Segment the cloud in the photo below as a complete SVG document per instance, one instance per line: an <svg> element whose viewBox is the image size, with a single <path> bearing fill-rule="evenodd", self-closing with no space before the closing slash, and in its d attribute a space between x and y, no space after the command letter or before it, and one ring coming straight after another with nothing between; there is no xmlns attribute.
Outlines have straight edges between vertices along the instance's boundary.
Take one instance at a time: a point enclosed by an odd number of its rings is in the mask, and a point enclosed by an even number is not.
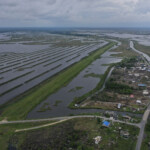
<svg viewBox="0 0 150 150"><path fill-rule="evenodd" d="M128 26L150 26L150 19L149 21L150 14L150 1L146 0L88 0L32 0L0 0L0 26L55 26L59 27L60 26L73 26L100 27L105 26L103 27Z"/></svg>

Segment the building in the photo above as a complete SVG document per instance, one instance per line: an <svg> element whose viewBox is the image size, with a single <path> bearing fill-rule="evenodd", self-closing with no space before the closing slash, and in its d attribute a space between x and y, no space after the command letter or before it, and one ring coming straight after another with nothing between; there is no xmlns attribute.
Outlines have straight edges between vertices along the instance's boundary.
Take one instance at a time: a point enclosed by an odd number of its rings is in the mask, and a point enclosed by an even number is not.
<svg viewBox="0 0 150 150"><path fill-rule="evenodd" d="M124 115L123 118L127 121L131 120L131 117L126 115Z"/></svg>
<svg viewBox="0 0 150 150"><path fill-rule="evenodd" d="M122 131L121 130L120 135L125 138L129 138L130 135L128 131Z"/></svg>
<svg viewBox="0 0 150 150"><path fill-rule="evenodd" d="M95 142L95 144L99 144L99 143L102 139L102 137L100 136L98 136L94 138Z"/></svg>
<svg viewBox="0 0 150 150"><path fill-rule="evenodd" d="M121 107L121 103L119 103L117 107L119 110Z"/></svg>
<svg viewBox="0 0 150 150"><path fill-rule="evenodd" d="M110 122L106 121L103 121L102 126L107 127L107 129L110 125Z"/></svg>
<svg viewBox="0 0 150 150"><path fill-rule="evenodd" d="M139 77L140 76L139 73L135 73L134 75L135 77Z"/></svg>
<svg viewBox="0 0 150 150"><path fill-rule="evenodd" d="M148 90L143 90L143 95L148 95L149 94Z"/></svg>
<svg viewBox="0 0 150 150"><path fill-rule="evenodd" d="M145 84L138 84L138 87L147 87L147 85Z"/></svg>
<svg viewBox="0 0 150 150"><path fill-rule="evenodd" d="M137 105L138 104L141 104L141 100L136 100Z"/></svg>

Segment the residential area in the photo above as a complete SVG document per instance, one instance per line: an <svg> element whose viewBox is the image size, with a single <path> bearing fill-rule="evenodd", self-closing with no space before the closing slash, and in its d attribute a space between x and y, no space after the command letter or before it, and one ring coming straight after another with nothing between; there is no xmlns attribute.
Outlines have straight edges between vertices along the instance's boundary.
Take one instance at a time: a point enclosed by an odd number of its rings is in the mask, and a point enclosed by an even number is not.
<svg viewBox="0 0 150 150"><path fill-rule="evenodd" d="M120 63L116 65L109 80L107 81L105 90L89 98L80 105L81 107L92 108L99 108L113 110L130 112L139 113L143 113L147 107L149 103L150 95L149 90L150 92L150 69L145 59L144 58L139 56L140 57L129 58L131 59L126 59Z"/></svg>

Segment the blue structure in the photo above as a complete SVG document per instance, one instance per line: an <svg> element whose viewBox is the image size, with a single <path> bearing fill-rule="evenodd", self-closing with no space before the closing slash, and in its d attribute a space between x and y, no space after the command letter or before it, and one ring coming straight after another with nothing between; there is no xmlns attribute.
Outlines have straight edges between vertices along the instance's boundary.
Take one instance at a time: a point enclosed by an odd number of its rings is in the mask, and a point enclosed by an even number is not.
<svg viewBox="0 0 150 150"><path fill-rule="evenodd" d="M109 127L110 126L110 122L106 121L105 122L104 120L102 125L106 127Z"/></svg>
<svg viewBox="0 0 150 150"><path fill-rule="evenodd" d="M146 87L148 85L144 84L138 84L139 87Z"/></svg>

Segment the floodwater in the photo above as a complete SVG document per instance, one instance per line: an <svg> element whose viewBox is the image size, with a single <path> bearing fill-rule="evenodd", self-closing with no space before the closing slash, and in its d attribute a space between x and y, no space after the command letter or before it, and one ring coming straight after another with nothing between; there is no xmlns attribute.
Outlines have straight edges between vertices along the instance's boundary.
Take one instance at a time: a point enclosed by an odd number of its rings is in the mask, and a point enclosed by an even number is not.
<svg viewBox="0 0 150 150"><path fill-rule="evenodd" d="M136 41L140 44L146 46L150 46L150 35L141 35L133 34L121 33L123 34L119 33L106 33L105 35L109 36L110 37L115 37L125 39L135 40Z"/></svg>
<svg viewBox="0 0 150 150"><path fill-rule="evenodd" d="M47 49L32 52L28 53L17 53L17 51L21 48L17 48L13 51L16 53L10 53L4 52L6 53L0 53L1 57L0 75L0 104L3 104L7 102L18 95L30 89L48 78L49 78L62 70L79 61L83 58L89 55L89 53L95 51L96 49L101 47L107 44L109 42L103 42L96 44L92 44L80 46L68 47L51 47ZM26 46L33 46L31 45L23 45ZM9 45L8 43L8 47L9 49Z"/></svg>
<svg viewBox="0 0 150 150"><path fill-rule="evenodd" d="M33 110L29 113L27 118L40 118L55 117L66 116L71 114L90 113L98 112L102 112L102 110L98 109L80 109L74 110L70 109L67 107L75 97L79 97L95 88L98 83L100 80L100 78L89 76L85 77L85 75L88 75L92 73L97 74L104 74L108 67L107 65L103 65L105 64L109 64L119 62L122 60L119 58L112 57L111 54L116 54L115 52L111 52L107 51L100 58L96 60L90 65L86 68L76 77L65 87L61 88L58 92L55 93L50 96ZM51 109L44 112L39 112L40 108L44 106L47 103L50 108ZM58 102L56 101L60 101L60 103L56 106L54 105ZM80 89L77 89L77 87L80 87Z"/></svg>
<svg viewBox="0 0 150 150"><path fill-rule="evenodd" d="M0 51L1 53L5 52L9 52L22 53L27 53L37 51L43 49L45 49L49 47L49 45L25 45L17 43L13 43L15 44L0 44Z"/></svg>

